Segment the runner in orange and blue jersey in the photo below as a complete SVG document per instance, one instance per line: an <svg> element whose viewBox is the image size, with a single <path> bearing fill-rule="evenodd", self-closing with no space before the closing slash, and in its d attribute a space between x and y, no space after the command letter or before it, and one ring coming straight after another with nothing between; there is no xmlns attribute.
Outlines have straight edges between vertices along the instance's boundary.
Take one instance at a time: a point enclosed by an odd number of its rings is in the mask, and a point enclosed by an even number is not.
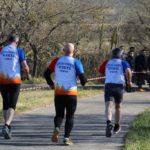
<svg viewBox="0 0 150 150"><path fill-rule="evenodd" d="M65 129L64 140L64 144L69 145L73 144L71 140L70 139L70 134L73 127L74 121L74 114L76 110L77 102L77 77L79 77L80 81L83 86L85 85L86 81L82 64L78 59L73 58L74 50L74 45L71 43L69 43L65 45L64 50L65 55L59 58L54 59L50 64L46 71L45 70L44 76L47 82L51 87L52 88L54 88L55 97L54 102L55 100L55 105L56 115L54 119L55 128L53 133L52 140L54 142L58 142L60 126L61 126L65 113L65 109L66 111L66 118ZM55 74L55 82L54 84L50 76L53 71Z"/></svg>
<svg viewBox="0 0 150 150"><path fill-rule="evenodd" d="M29 68L27 64L26 59L25 53L21 48L17 48L19 40L19 38L18 36L13 34L8 37L8 45L3 47L0 52L0 85L1 93L3 101L3 110L4 120L5 124L2 129L2 134L6 140L11 138L11 122L12 122L16 106L20 90L20 84L22 83L21 79L20 70L21 65L22 65L28 79L29 79Z"/></svg>

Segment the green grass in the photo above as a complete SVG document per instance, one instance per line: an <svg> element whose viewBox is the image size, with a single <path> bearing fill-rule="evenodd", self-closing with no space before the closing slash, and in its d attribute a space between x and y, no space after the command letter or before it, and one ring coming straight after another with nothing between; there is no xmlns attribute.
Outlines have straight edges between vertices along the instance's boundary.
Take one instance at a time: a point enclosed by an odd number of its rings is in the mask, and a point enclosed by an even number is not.
<svg viewBox="0 0 150 150"><path fill-rule="evenodd" d="M23 83L26 84L34 84L32 83L37 84L41 84L45 83L46 85L46 82L44 78L40 77L36 78L38 77L34 78L31 78L31 80L24 80ZM101 83L104 83L102 82L101 82L98 80L94 81L88 81L86 85L97 85ZM80 84L79 83L79 85L80 85Z"/></svg>
<svg viewBox="0 0 150 150"><path fill-rule="evenodd" d="M31 80L24 80L23 83L26 84L32 84L30 83L39 84L46 83L45 79L40 77L38 78L31 78Z"/></svg>
<svg viewBox="0 0 150 150"><path fill-rule="evenodd" d="M124 150L150 150L150 108L148 109L137 117L133 123L126 137L125 142L125 146Z"/></svg>
<svg viewBox="0 0 150 150"><path fill-rule="evenodd" d="M35 91L28 91L20 92L20 94L16 109L16 113L24 112L30 110L37 109L35 108L45 107L49 105L53 102L54 96L54 94L52 90L39 90ZM92 90L88 89L90 90L78 90L78 96L79 98L92 96L98 94L102 92L99 90L94 90L90 89ZM0 121L2 118L2 110L0 110ZM0 106L2 109L2 101L0 97Z"/></svg>

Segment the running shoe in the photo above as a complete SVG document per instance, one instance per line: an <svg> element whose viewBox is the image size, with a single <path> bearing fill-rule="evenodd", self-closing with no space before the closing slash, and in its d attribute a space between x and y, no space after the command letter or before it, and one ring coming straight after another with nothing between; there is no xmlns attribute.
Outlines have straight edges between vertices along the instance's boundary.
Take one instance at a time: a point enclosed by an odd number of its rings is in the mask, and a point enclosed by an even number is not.
<svg viewBox="0 0 150 150"><path fill-rule="evenodd" d="M5 139L11 139L11 128L8 128L8 126L4 125L2 129L2 135L3 135Z"/></svg>
<svg viewBox="0 0 150 150"><path fill-rule="evenodd" d="M64 145L69 146L73 145L73 141L69 138L64 138L64 142L63 140Z"/></svg>
<svg viewBox="0 0 150 150"><path fill-rule="evenodd" d="M138 89L139 92L143 92L146 91L142 88Z"/></svg>
<svg viewBox="0 0 150 150"><path fill-rule="evenodd" d="M106 128L106 137L111 137L112 136L112 132L113 126L111 123L107 125Z"/></svg>
<svg viewBox="0 0 150 150"><path fill-rule="evenodd" d="M52 140L51 138L52 142L53 142L57 143L59 139L59 130L55 129L52 136Z"/></svg>
<svg viewBox="0 0 150 150"><path fill-rule="evenodd" d="M121 128L119 124L115 124L114 129L114 133L116 134L120 132L121 130Z"/></svg>

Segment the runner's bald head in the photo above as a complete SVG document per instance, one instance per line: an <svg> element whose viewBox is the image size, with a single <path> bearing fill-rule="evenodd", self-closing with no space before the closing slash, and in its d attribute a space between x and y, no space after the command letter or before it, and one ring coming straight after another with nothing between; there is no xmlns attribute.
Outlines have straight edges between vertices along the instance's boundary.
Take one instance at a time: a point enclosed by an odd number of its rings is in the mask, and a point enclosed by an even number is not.
<svg viewBox="0 0 150 150"><path fill-rule="evenodd" d="M65 44L64 49L65 55L72 56L73 56L75 48L74 49L74 44L70 43L66 43L68 44Z"/></svg>

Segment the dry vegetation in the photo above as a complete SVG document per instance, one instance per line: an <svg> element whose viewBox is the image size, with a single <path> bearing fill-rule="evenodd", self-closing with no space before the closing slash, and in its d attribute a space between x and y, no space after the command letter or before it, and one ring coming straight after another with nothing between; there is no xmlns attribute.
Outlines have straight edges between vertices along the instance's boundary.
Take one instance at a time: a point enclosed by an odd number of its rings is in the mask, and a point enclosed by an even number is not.
<svg viewBox="0 0 150 150"><path fill-rule="evenodd" d="M62 54L62 47L65 42L71 42L75 43L77 52L76 56L82 59L86 70L91 69L87 72L87 76L89 77L97 75L96 70L100 62L108 56L111 48L124 44L127 49L130 46L137 46L140 48L145 47L149 47L149 36L150 31L149 24L150 2L147 0L139 1L141 0L62 0L64 1L58 0L0 0L0 40L1 46L3 46L8 34L12 32L17 32L20 36L22 40L20 47L24 48L27 54L29 64L32 72L32 76L41 76L44 69L51 59Z"/></svg>

